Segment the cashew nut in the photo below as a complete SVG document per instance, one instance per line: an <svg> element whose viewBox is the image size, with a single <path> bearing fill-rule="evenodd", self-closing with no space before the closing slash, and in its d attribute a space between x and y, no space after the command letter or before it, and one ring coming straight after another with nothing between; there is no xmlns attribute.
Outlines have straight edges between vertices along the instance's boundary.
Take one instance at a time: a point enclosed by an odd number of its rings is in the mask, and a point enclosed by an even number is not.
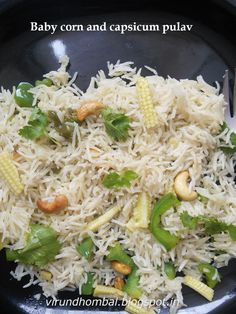
<svg viewBox="0 0 236 314"><path fill-rule="evenodd" d="M86 103L83 105L78 109L77 110L77 119L82 122L82 121L86 119L87 116L94 114L98 111L104 108L105 107L102 103L94 101L93 101Z"/></svg>
<svg viewBox="0 0 236 314"><path fill-rule="evenodd" d="M59 195L53 200L55 201L50 202L42 200L38 200L37 203L37 207L41 210L46 213L53 213L58 212L63 209L67 207L68 205L68 198L64 195Z"/></svg>
<svg viewBox="0 0 236 314"><path fill-rule="evenodd" d="M20 154L16 151L14 151L12 157L12 159L16 161L20 158L21 158L21 154Z"/></svg>
<svg viewBox="0 0 236 314"><path fill-rule="evenodd" d="M180 172L175 178L174 183L174 189L178 197L182 200L187 201L191 201L196 199L198 195L196 192L190 190L188 185L189 173L188 171L182 171L184 172Z"/></svg>
<svg viewBox="0 0 236 314"><path fill-rule="evenodd" d="M115 276L114 282L114 286L116 289L123 290L124 284L125 284L123 279L121 277L117 276L116 278Z"/></svg>
<svg viewBox="0 0 236 314"><path fill-rule="evenodd" d="M126 275L130 274L132 270L130 266L127 265L117 261L113 261L112 260L111 265L114 271L115 270L117 272L122 273L120 274Z"/></svg>
<svg viewBox="0 0 236 314"><path fill-rule="evenodd" d="M40 271L40 276L43 280L47 281L51 281L52 277L52 273L48 271L44 270Z"/></svg>

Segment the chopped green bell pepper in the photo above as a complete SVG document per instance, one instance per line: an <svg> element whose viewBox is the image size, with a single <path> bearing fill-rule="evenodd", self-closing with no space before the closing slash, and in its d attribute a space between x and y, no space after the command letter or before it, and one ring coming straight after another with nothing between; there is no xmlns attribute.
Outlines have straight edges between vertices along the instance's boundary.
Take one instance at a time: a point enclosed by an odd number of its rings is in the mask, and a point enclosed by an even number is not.
<svg viewBox="0 0 236 314"><path fill-rule="evenodd" d="M34 98L33 94L29 92L29 89L33 88L33 85L27 82L20 82L16 89L15 95L14 97L17 104L21 107L32 107L32 105Z"/></svg>
<svg viewBox="0 0 236 314"><path fill-rule="evenodd" d="M173 280L176 276L176 271L173 263L171 262L165 262L164 267L165 274L167 275L168 279Z"/></svg>
<svg viewBox="0 0 236 314"><path fill-rule="evenodd" d="M82 285L82 295L92 295L94 290L93 286L94 280L94 273L90 272L88 272L87 275L87 282Z"/></svg>
<svg viewBox="0 0 236 314"><path fill-rule="evenodd" d="M180 201L176 198L174 194L170 193L164 195L155 205L153 209L150 221L150 230L158 242L160 242L167 250L168 251L175 247L179 241L179 238L168 231L163 229L160 225L161 221L161 215L162 215L168 210L172 207L180 204Z"/></svg>
<svg viewBox="0 0 236 314"><path fill-rule="evenodd" d="M200 263L198 266L199 271L203 274L206 280L207 285L211 288L213 289L219 282L220 280L219 274L217 269L211 265L207 263Z"/></svg>
<svg viewBox="0 0 236 314"><path fill-rule="evenodd" d="M66 122L62 123L57 114L55 111L48 111L48 115L49 121L53 123L54 125L55 130L62 136L67 139L71 139L73 134L74 128L74 127L75 126L71 125L64 123Z"/></svg>
<svg viewBox="0 0 236 314"><path fill-rule="evenodd" d="M86 258L89 262L92 260L93 255L93 251L94 245L92 240L91 237L88 237L82 241L76 248L80 255L81 255Z"/></svg>
<svg viewBox="0 0 236 314"><path fill-rule="evenodd" d="M111 247L110 246L108 257L107 255L107 260L110 261L118 261L122 263L131 267L132 270L135 266L135 264L132 259L122 248L119 242L115 242L115 246Z"/></svg>
<svg viewBox="0 0 236 314"><path fill-rule="evenodd" d="M36 80L35 82L35 86L44 85L48 86L49 87L53 85L53 84L52 80L48 79L49 78L45 78L42 80Z"/></svg>
<svg viewBox="0 0 236 314"><path fill-rule="evenodd" d="M131 298L138 299L141 297L142 293L142 289L138 286L139 284L140 277L139 276L137 273L138 268L135 266L131 273L130 273L123 289L123 291L127 293Z"/></svg>

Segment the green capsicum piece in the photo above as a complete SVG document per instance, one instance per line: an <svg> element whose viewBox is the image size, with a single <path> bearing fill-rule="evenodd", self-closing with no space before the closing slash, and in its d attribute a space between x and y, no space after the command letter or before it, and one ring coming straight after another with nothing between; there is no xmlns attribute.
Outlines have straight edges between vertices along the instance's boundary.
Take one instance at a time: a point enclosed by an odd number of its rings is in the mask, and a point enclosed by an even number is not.
<svg viewBox="0 0 236 314"><path fill-rule="evenodd" d="M92 260L93 255L93 251L94 245L92 240L91 237L88 237L84 239L76 248L79 254L86 258L89 262Z"/></svg>
<svg viewBox="0 0 236 314"><path fill-rule="evenodd" d="M175 196L173 193L169 193L165 195L155 204L155 205L153 209L150 221L150 230L158 242L160 242L167 250L168 251L175 247L179 241L179 238L168 231L163 229L160 225L161 221L161 215L162 215L168 210L172 207L180 204L180 202Z"/></svg>
<svg viewBox="0 0 236 314"><path fill-rule="evenodd" d="M71 139L73 134L74 128L75 127L70 125L64 124L63 124L60 126L55 128L58 133L66 139L69 140Z"/></svg>
<svg viewBox="0 0 236 314"><path fill-rule="evenodd" d="M73 134L74 128L74 126L66 124L65 121L63 124L60 120L56 112L54 111L48 111L48 115L49 121L53 123L54 125L55 130L62 136L67 139L71 139Z"/></svg>
<svg viewBox="0 0 236 314"><path fill-rule="evenodd" d="M48 112L48 117L50 122L54 122L53 123L55 127L59 127L61 124L61 122L56 112L51 110L49 111Z"/></svg>
<svg viewBox="0 0 236 314"><path fill-rule="evenodd" d="M168 279L173 280L176 276L176 271L173 263L171 262L165 262L164 267L165 274L167 275Z"/></svg>
<svg viewBox="0 0 236 314"><path fill-rule="evenodd" d="M200 194L198 194L198 197L199 201L203 203L203 204L207 204L207 203L209 199L206 197Z"/></svg>
<svg viewBox="0 0 236 314"><path fill-rule="evenodd" d="M29 92L29 89L33 88L33 85L27 82L22 82L17 86L14 98L17 104L21 107L32 107L32 105L34 98L33 94Z"/></svg>
<svg viewBox="0 0 236 314"><path fill-rule="evenodd" d="M115 242L115 245L112 247L110 247L108 257L107 255L107 260L110 261L118 261L122 263L131 267L132 270L135 266L135 264L132 259L122 248L119 242Z"/></svg>
<svg viewBox="0 0 236 314"><path fill-rule="evenodd" d="M219 274L217 269L211 265L207 263L200 263L198 266L199 271L204 275L206 282L209 287L213 289L219 282L220 280Z"/></svg>
<svg viewBox="0 0 236 314"><path fill-rule="evenodd" d="M42 80L36 80L35 82L35 86L44 85L48 86L49 87L53 85L53 84L52 80L48 79L49 78L45 78Z"/></svg>
<svg viewBox="0 0 236 314"><path fill-rule="evenodd" d="M92 295L94 290L93 286L94 280L94 273L90 272L88 272L87 275L87 282L82 285L82 291L81 289L82 295Z"/></svg>
<svg viewBox="0 0 236 314"><path fill-rule="evenodd" d="M139 286L139 282L140 278L138 274L137 275L137 270L138 270L137 266L135 266L132 271L129 275L127 280L123 289L123 291L127 293L131 298L138 299L140 298L142 294L142 290Z"/></svg>

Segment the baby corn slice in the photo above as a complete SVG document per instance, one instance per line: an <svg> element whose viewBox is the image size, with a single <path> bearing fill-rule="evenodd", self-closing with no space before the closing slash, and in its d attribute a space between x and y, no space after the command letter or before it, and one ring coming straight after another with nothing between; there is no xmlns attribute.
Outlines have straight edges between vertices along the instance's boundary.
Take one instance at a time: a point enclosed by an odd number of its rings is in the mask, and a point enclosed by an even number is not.
<svg viewBox="0 0 236 314"><path fill-rule="evenodd" d="M126 294L122 291L116 288L108 286L101 285L97 285L94 290L93 296L110 296L116 298L121 297L122 299L125 295Z"/></svg>
<svg viewBox="0 0 236 314"><path fill-rule="evenodd" d="M145 309L141 307L134 303L135 302L130 301L125 308L125 312L126 311L131 314L155 314L155 311L151 309Z"/></svg>
<svg viewBox="0 0 236 314"><path fill-rule="evenodd" d="M23 186L20 180L19 174L17 169L10 158L10 156L6 153L4 152L0 154L0 176L6 181L10 188L14 193L18 195L19 194L23 191Z"/></svg>
<svg viewBox="0 0 236 314"><path fill-rule="evenodd" d="M207 299L207 300L212 301L214 294L214 290L203 283L197 279L191 276L188 275L184 277L184 279L183 283L191 288L200 294Z"/></svg>
<svg viewBox="0 0 236 314"><path fill-rule="evenodd" d="M144 119L144 123L147 128L150 128L156 126L158 121L157 117L151 97L151 95L149 85L147 79L143 77L139 77L137 81L136 87L140 105L140 108L142 112Z"/></svg>
<svg viewBox="0 0 236 314"><path fill-rule="evenodd" d="M149 226L151 212L150 199L149 195L145 192L143 192L139 194L138 200L135 209L134 207L133 215L129 221L128 222L126 226L130 231L133 231L138 228L148 228L148 224Z"/></svg>
<svg viewBox="0 0 236 314"><path fill-rule="evenodd" d="M91 231L95 232L96 231L103 225L111 221L114 216L121 210L121 208L116 206L116 207L111 208L110 210L101 216L97 218L89 223L86 229L86 231Z"/></svg>

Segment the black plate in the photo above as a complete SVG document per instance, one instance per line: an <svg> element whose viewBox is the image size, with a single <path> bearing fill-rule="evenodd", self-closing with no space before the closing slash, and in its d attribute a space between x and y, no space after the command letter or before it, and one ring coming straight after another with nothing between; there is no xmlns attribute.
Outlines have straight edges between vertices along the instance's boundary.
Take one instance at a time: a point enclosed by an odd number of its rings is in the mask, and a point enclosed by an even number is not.
<svg viewBox="0 0 236 314"><path fill-rule="evenodd" d="M232 31L236 29L236 11L233 1L146 1L142 3L122 0L115 2L106 0L68 1L44 1L0 0L0 84L9 89L20 81L26 80L33 82L47 72L58 67L58 55L64 51L69 55L71 61L70 72L79 71L78 81L83 90L87 88L90 79L100 68L105 69L107 60L114 62L118 60L125 61L132 60L138 66L148 65L157 69L159 74L165 76L169 75L178 78L196 78L200 73L210 84L217 80L221 82L225 68L233 69L236 65L236 36ZM113 32L58 32L54 34L30 32L30 21L47 22L58 24L98 24L103 22L124 24L136 22L143 24L174 24L178 21L182 23L193 24L192 32L174 32L163 35L157 32L128 32L124 35ZM1 313L45 313L45 298L37 302L32 296L41 290L36 286L25 289L21 289L23 284L13 280L9 274L16 264L5 262L4 252L0 254L0 297ZM217 286L214 301L209 303L190 289L184 288L185 303L190 307L183 309L178 313L235 313L236 289L236 261L231 261L229 267L221 270L223 281ZM62 292L58 294L61 299L78 297L78 292ZM99 311L106 310L121 310L117 307L89 308ZM65 309L79 309L72 306ZM60 312L58 307L54 313Z"/></svg>

